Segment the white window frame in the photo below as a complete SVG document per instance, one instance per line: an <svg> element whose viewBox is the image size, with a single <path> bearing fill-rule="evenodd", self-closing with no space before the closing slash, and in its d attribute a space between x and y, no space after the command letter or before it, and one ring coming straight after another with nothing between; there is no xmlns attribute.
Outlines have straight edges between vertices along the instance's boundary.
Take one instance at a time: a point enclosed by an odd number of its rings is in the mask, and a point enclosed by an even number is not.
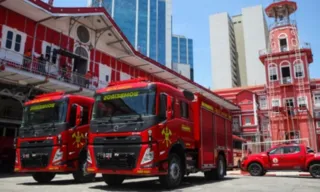
<svg viewBox="0 0 320 192"><path fill-rule="evenodd" d="M21 32L16 29L9 27L5 25L3 25L2 28L2 34L1 47L7 50L14 51L12 52L18 53L23 55L24 52L26 39L27 35L25 33ZM10 49L6 48L7 36L7 35L10 30L13 34L12 45ZM14 49L16 41L17 34L21 36L20 48L19 52L15 51Z"/></svg>
<svg viewBox="0 0 320 192"><path fill-rule="evenodd" d="M287 44L286 51L289 51L289 44L288 37L286 33L281 33L278 37L278 44L279 52L283 52L281 50L281 46L280 42L282 39L286 39Z"/></svg>
<svg viewBox="0 0 320 192"><path fill-rule="evenodd" d="M276 64L270 64L268 68L268 75L269 81L275 81L279 80L279 78L278 69ZM272 80L271 79L271 75L276 75L276 79ZM275 73L273 73L273 70L275 70Z"/></svg>
<svg viewBox="0 0 320 192"><path fill-rule="evenodd" d="M240 121L239 116L234 116L232 122L232 130L235 131L240 131Z"/></svg>
<svg viewBox="0 0 320 192"><path fill-rule="evenodd" d="M295 98L293 97L288 97L283 99L284 107L287 107L287 102L285 101L289 100L292 100L293 106L292 105L293 109L296 105L295 104Z"/></svg>
<svg viewBox="0 0 320 192"><path fill-rule="evenodd" d="M250 116L245 116L244 119L244 124L245 126L252 125ZM246 121L249 120L249 122Z"/></svg>
<svg viewBox="0 0 320 192"><path fill-rule="evenodd" d="M267 109L268 102L267 101L267 97L265 96L260 96L259 99L259 105L260 107L258 108L263 109Z"/></svg>
<svg viewBox="0 0 320 192"><path fill-rule="evenodd" d="M320 93L315 93L313 94L314 104L316 107L320 107Z"/></svg>
<svg viewBox="0 0 320 192"><path fill-rule="evenodd" d="M320 128L320 121L316 121L316 128Z"/></svg>
<svg viewBox="0 0 320 192"><path fill-rule="evenodd" d="M299 63L301 62L294 64L294 77L297 79L304 78L305 76L304 67L303 63ZM302 76L297 77L296 74L297 72L301 72L302 74ZM299 66L301 71L298 71L297 69Z"/></svg>
<svg viewBox="0 0 320 192"><path fill-rule="evenodd" d="M272 107L281 107L281 103L280 99L272 99L271 104ZM276 101L278 102L278 105L274 105L275 100Z"/></svg>
<svg viewBox="0 0 320 192"><path fill-rule="evenodd" d="M284 80L283 82L284 78L282 75L282 68L284 68L288 67L289 68L290 78L290 83L285 83L288 84L292 83L292 73L291 68L289 64L285 64L281 66L280 65L280 70L281 80L281 84L284 84Z"/></svg>
<svg viewBox="0 0 320 192"><path fill-rule="evenodd" d="M48 42L44 41L42 41L42 53L45 59L46 59L46 49L48 45L51 48L50 53L49 61L51 64L58 65L59 67L60 60L60 56L58 53L56 59L56 63L53 63L52 59L53 53L53 51L54 49L59 50L60 48L60 47Z"/></svg>
<svg viewBox="0 0 320 192"><path fill-rule="evenodd" d="M59 50L60 48L60 47L51 43L44 41L42 41L42 48L41 52L43 55L44 59L46 59L46 51L47 46L51 47L49 59L48 61L46 60L46 69L45 67L47 73L58 75L59 70L60 66L60 54L57 54L56 61L56 63L53 63L52 61L53 51L54 49ZM67 65L67 60L65 64Z"/></svg>
<svg viewBox="0 0 320 192"><path fill-rule="evenodd" d="M12 51L12 52L21 54L22 56L24 53L26 40L27 36L26 33L21 32L16 29L9 27L5 25L3 25L2 28L2 33L1 48ZM10 49L6 48L7 36L7 35L10 30L13 34L12 45ZM19 35L21 36L20 48L19 52L15 51L14 49L16 41L16 36Z"/></svg>
<svg viewBox="0 0 320 192"><path fill-rule="evenodd" d="M307 106L305 107L308 108L308 101L306 96L298 96L297 99L297 106L299 107L299 111L303 111L301 110L300 109L300 104L304 104L300 102L303 101L305 102L303 103Z"/></svg>

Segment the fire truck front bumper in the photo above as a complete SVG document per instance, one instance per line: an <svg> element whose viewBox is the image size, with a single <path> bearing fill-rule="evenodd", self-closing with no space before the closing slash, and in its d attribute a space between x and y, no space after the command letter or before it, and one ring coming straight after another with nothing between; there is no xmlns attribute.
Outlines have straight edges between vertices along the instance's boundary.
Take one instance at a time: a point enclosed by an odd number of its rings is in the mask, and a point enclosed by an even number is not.
<svg viewBox="0 0 320 192"><path fill-rule="evenodd" d="M164 175L168 173L166 172L160 171L159 168L137 168L130 170L120 170L100 169L89 167L87 169L88 174L89 173L99 173L104 174L121 175L128 175L136 176L138 175L143 176L147 176Z"/></svg>
<svg viewBox="0 0 320 192"><path fill-rule="evenodd" d="M90 145L88 146L87 167L87 172L92 173L112 174L127 175L139 175L143 176L160 175L167 174L166 170L168 165L166 161L159 162L159 158L158 154L157 145L155 144L150 145L146 144L139 144L137 145L132 145L128 146L120 145L110 145L100 146Z"/></svg>
<svg viewBox="0 0 320 192"><path fill-rule="evenodd" d="M31 148L18 148L16 151L15 166L14 171L17 172L24 172L22 173L31 172L63 172L70 171L70 166L68 166L66 159L66 153L67 151L66 146L56 147L57 146L53 147Z"/></svg>

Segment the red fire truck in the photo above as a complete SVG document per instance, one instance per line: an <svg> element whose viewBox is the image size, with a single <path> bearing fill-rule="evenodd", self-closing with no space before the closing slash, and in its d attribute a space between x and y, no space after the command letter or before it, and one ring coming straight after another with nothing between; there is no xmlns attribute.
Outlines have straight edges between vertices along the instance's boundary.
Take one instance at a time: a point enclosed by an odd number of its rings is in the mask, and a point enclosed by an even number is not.
<svg viewBox="0 0 320 192"><path fill-rule="evenodd" d="M200 94L194 94L188 91L182 91L167 84L159 82L149 82L143 79L129 80L111 83L108 87L96 91L94 107L88 137L88 145L87 172L92 173L102 173L105 182L110 186L120 185L127 176L159 176L161 184L169 188L177 187L185 175L203 171L206 179L223 179L229 166L233 167L233 159L231 117L230 112L224 108Z"/></svg>
<svg viewBox="0 0 320 192"><path fill-rule="evenodd" d="M88 174L85 170L87 154L86 148L85 137L89 129L89 121L91 117L94 100L93 98L76 95L67 94L63 92L56 92L41 95L30 101L26 102L23 111L23 117L22 124L15 142L16 151L15 172L27 172L32 173L34 179L40 183L50 182L54 178L57 173L73 173L74 179L78 182L94 180L95 174Z"/></svg>

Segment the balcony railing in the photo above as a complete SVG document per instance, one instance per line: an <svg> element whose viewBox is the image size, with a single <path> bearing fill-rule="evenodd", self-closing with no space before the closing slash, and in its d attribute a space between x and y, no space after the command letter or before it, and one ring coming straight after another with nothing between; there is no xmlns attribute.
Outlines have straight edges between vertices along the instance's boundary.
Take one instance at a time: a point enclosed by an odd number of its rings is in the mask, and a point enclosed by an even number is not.
<svg viewBox="0 0 320 192"><path fill-rule="evenodd" d="M269 25L269 29L271 30L278 27L284 26L291 25L295 27L297 26L297 24L295 20L292 20L284 19L280 21L278 21Z"/></svg>
<svg viewBox="0 0 320 192"><path fill-rule="evenodd" d="M292 81L291 77L283 77L282 80L282 84L291 84L292 82Z"/></svg>
<svg viewBox="0 0 320 192"><path fill-rule="evenodd" d="M286 49L282 49L281 51L277 49L278 50L273 51L269 48L265 49L259 50L259 55L262 56L273 53L277 53L291 51L295 50L296 48ZM311 49L311 47L310 43L300 43L299 47L297 48L301 49Z"/></svg>
<svg viewBox="0 0 320 192"><path fill-rule="evenodd" d="M13 67L17 69L35 74L44 76L60 81L78 86L82 88L86 88L93 91L98 88L107 86L106 81L96 80L93 78L86 79L85 75L75 72L71 71L71 66L66 67L62 67L57 64L50 63L49 61L43 60L42 61L38 58L34 56L32 61L32 57L26 57L13 51L1 48L0 51L0 65L8 66ZM18 55L23 60L21 64L12 58L12 54ZM94 75L91 76L94 77Z"/></svg>

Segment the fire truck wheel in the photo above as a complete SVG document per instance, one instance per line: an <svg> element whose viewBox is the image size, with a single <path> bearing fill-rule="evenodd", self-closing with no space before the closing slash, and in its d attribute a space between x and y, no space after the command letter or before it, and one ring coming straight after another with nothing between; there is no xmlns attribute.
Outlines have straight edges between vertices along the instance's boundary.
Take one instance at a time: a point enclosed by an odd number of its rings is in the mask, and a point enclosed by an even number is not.
<svg viewBox="0 0 320 192"><path fill-rule="evenodd" d="M315 178L320 178L320 164L314 164L309 167L309 171L312 177Z"/></svg>
<svg viewBox="0 0 320 192"><path fill-rule="evenodd" d="M86 169L87 163L85 158L81 159L83 160L79 160L79 169L75 172L73 173L73 177L74 179L77 183L88 182L94 181L96 174L92 173L90 173L90 174L86 172Z"/></svg>
<svg viewBox="0 0 320 192"><path fill-rule="evenodd" d="M125 179L125 176L123 175L114 175L102 174L103 178L105 182L108 186L117 186L122 184Z"/></svg>
<svg viewBox="0 0 320 192"><path fill-rule="evenodd" d="M259 163L251 163L248 168L249 172L251 176L262 176L264 171L262 167Z"/></svg>
<svg viewBox="0 0 320 192"><path fill-rule="evenodd" d="M36 182L37 181L39 183L48 183L55 177L55 173L47 173L40 172L36 173L33 173L32 176Z"/></svg>
<svg viewBox="0 0 320 192"><path fill-rule="evenodd" d="M220 180L224 178L225 172L225 160L223 156L221 155L219 155L218 160L218 165L217 169L213 169L209 171L204 172L204 175L206 180Z"/></svg>
<svg viewBox="0 0 320 192"><path fill-rule="evenodd" d="M168 163L168 174L163 176L159 176L160 182L164 187L168 189L178 187L180 184L184 175L184 171L181 164L181 159L177 154L173 153L172 152L169 156Z"/></svg>

